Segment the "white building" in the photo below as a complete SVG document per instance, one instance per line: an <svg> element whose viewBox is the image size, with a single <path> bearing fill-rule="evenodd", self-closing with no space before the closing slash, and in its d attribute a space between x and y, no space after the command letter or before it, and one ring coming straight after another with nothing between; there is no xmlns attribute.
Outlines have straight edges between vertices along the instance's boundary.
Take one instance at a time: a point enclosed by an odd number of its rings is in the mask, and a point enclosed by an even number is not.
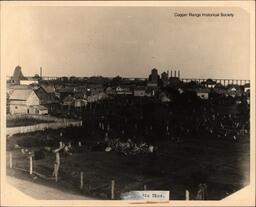
<svg viewBox="0 0 256 207"><path fill-rule="evenodd" d="M29 89L14 89L14 90L10 95L9 99L9 103L10 113L13 114L46 114L48 113L48 109L40 104L40 101L33 89L27 88Z"/></svg>

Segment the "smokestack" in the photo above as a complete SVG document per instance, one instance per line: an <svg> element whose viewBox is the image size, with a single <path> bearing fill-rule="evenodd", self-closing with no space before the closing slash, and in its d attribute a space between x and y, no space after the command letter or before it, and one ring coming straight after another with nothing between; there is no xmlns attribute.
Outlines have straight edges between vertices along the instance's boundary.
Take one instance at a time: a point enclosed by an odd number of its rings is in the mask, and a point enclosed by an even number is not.
<svg viewBox="0 0 256 207"><path fill-rule="evenodd" d="M180 70L178 70L178 78L180 78Z"/></svg>
<svg viewBox="0 0 256 207"><path fill-rule="evenodd" d="M174 72L174 77L176 77L176 69Z"/></svg>
<svg viewBox="0 0 256 207"><path fill-rule="evenodd" d="M40 76L42 79L42 67L40 67Z"/></svg>

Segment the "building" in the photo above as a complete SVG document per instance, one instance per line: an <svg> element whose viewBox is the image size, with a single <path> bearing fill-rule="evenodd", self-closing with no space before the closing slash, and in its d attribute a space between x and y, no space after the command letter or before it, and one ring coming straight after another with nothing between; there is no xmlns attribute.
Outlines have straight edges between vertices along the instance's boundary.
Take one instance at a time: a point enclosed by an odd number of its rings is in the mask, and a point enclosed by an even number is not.
<svg viewBox="0 0 256 207"><path fill-rule="evenodd" d="M75 98L73 96L69 95L67 96L63 99L63 101L62 105L68 109L69 110L74 106Z"/></svg>
<svg viewBox="0 0 256 207"><path fill-rule="evenodd" d="M13 76L11 78L11 84L14 85L20 85L20 81L23 80L25 80L26 79L23 74L21 70L21 67L20 66L16 66L15 70L14 71Z"/></svg>
<svg viewBox="0 0 256 207"><path fill-rule="evenodd" d="M26 77L25 79L21 80L20 81L20 85L37 85L39 82L39 78L35 77Z"/></svg>
<svg viewBox="0 0 256 207"><path fill-rule="evenodd" d="M171 77L170 76L169 81L168 83L169 87L173 88L177 88L175 89L182 87L183 84L182 84L181 80L177 77Z"/></svg>
<svg viewBox="0 0 256 207"><path fill-rule="evenodd" d="M133 93L130 86L125 86L124 85L116 87L116 94L119 95L132 95Z"/></svg>
<svg viewBox="0 0 256 207"><path fill-rule="evenodd" d="M56 89L54 85L52 84L40 84L40 88L41 86L45 91L46 93L50 94L54 94L56 91Z"/></svg>
<svg viewBox="0 0 256 207"><path fill-rule="evenodd" d="M88 105L87 104L88 101L84 99L75 99L74 101L74 105L75 109L80 109L80 110Z"/></svg>
<svg viewBox="0 0 256 207"><path fill-rule="evenodd" d="M201 98L202 99L207 100L209 97L210 89L206 88L200 88L196 90L196 92L197 96Z"/></svg>
<svg viewBox="0 0 256 207"><path fill-rule="evenodd" d="M234 98L238 96L242 96L243 91L242 90L240 87L241 86L233 85L229 85L227 89L227 93L229 97L230 96Z"/></svg>
<svg viewBox="0 0 256 207"><path fill-rule="evenodd" d="M169 77L168 73L164 72L161 74L161 82L163 87L166 87L169 83Z"/></svg>
<svg viewBox="0 0 256 207"><path fill-rule="evenodd" d="M216 81L211 80L213 79L208 79L204 82L202 82L202 86L203 85L208 88L214 88L216 85L217 84Z"/></svg>
<svg viewBox="0 0 256 207"><path fill-rule="evenodd" d="M56 97L54 93L47 93L44 88L40 87L35 90L34 90L39 99L40 106L41 105L45 107L51 112L52 112L58 107L59 101L57 97Z"/></svg>
<svg viewBox="0 0 256 207"><path fill-rule="evenodd" d="M11 85L29 85L34 84L34 85L39 83L39 81L41 78L37 74L33 77L25 77L23 74L20 66L17 66L14 71L13 76L12 76L10 81Z"/></svg>
<svg viewBox="0 0 256 207"><path fill-rule="evenodd" d="M249 90L250 92L250 83L246 83L244 86L244 91L246 94Z"/></svg>
<svg viewBox="0 0 256 207"><path fill-rule="evenodd" d="M102 84L88 84L87 86L87 90L91 92L90 93L89 95L96 95L100 93L104 92L104 88Z"/></svg>
<svg viewBox="0 0 256 207"><path fill-rule="evenodd" d="M105 93L108 95L115 95L116 94L116 90L112 87L108 87L105 89Z"/></svg>
<svg viewBox="0 0 256 207"><path fill-rule="evenodd" d="M26 89L16 89L11 93L9 97L9 101L8 101L10 106L9 108L10 114L46 114L48 113L48 109L40 104L40 102L39 98L36 94L34 90L30 88Z"/></svg>
<svg viewBox="0 0 256 207"><path fill-rule="evenodd" d="M158 87L158 83L160 78L159 77L157 69L153 68L155 69L152 69L151 74L149 76L147 85L151 87Z"/></svg>
<svg viewBox="0 0 256 207"><path fill-rule="evenodd" d="M138 86L134 88L134 96L137 97L142 97L146 96L146 91L145 87L142 86Z"/></svg>
<svg viewBox="0 0 256 207"><path fill-rule="evenodd" d="M67 87L60 88L56 90L57 96L59 96L60 99L63 100L68 96L72 96L73 97L75 93L76 92L74 87L69 87L71 86Z"/></svg>

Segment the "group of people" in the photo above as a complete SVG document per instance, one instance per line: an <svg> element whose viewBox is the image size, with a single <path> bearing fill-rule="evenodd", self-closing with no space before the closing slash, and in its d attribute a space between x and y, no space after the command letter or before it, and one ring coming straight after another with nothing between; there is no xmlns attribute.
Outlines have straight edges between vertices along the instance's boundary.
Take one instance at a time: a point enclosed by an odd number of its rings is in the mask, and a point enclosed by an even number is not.
<svg viewBox="0 0 256 207"><path fill-rule="evenodd" d="M141 153L153 153L155 149L153 145L149 145L145 142L142 142L138 144L129 139L125 142L122 142L118 139L109 139L107 136L104 141L105 146L106 146L105 150L106 152L113 151L121 153L125 155L131 154L133 155Z"/></svg>

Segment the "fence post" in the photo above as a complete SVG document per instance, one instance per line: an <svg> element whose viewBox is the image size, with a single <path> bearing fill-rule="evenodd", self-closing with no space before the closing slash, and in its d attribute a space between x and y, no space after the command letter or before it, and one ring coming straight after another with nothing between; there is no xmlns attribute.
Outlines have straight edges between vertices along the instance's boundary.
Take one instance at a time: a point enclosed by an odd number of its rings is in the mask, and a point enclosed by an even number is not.
<svg viewBox="0 0 256 207"><path fill-rule="evenodd" d="M55 162L54 166L54 170L55 180L56 183L58 180L58 173L57 164Z"/></svg>
<svg viewBox="0 0 256 207"><path fill-rule="evenodd" d="M80 189L83 190L83 184L84 186L83 178L84 174L82 170L80 173Z"/></svg>
<svg viewBox="0 0 256 207"><path fill-rule="evenodd" d="M187 189L185 192L186 200L189 200L189 191Z"/></svg>
<svg viewBox="0 0 256 207"><path fill-rule="evenodd" d="M147 185L144 185L144 189L146 192L147 188Z"/></svg>
<svg viewBox="0 0 256 207"><path fill-rule="evenodd" d="M115 182L113 179L111 182L111 199L113 200L115 198L114 194L115 186Z"/></svg>
<svg viewBox="0 0 256 207"><path fill-rule="evenodd" d="M10 164L9 162L10 165L10 169L11 168L13 167L12 158L12 152L10 152L10 158L9 156L10 162L9 160Z"/></svg>
<svg viewBox="0 0 256 207"><path fill-rule="evenodd" d="M33 163L32 156L29 157L30 163L30 167L29 170L30 168L29 172L31 176L33 172Z"/></svg>

